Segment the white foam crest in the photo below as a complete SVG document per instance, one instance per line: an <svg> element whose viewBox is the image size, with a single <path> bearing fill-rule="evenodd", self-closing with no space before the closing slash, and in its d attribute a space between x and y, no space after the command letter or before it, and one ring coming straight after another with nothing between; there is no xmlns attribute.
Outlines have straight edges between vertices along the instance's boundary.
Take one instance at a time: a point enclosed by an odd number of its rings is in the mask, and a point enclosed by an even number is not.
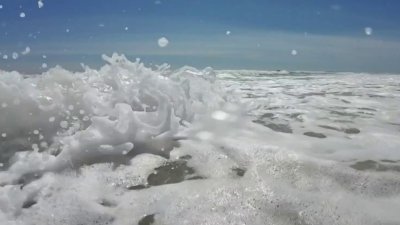
<svg viewBox="0 0 400 225"><path fill-rule="evenodd" d="M175 145L174 136L183 128L180 124L193 122L196 117L220 108L226 101L213 83L216 76L209 67L202 71L187 67L172 72L164 66L155 71L146 67L138 60L132 62L122 55L114 54L110 57L104 55L103 58L108 64L97 70L86 68L84 72L72 72L56 67L43 74L24 77L16 72L2 72L0 79L0 101L9 106L0 109L0 133L7 134L0 146L7 154L3 154L2 161L6 162L16 151L24 151L15 155L11 166L7 172L2 174L11 182L24 175L49 171L60 171L69 167L77 168L84 164L120 160L129 152L133 155L145 152L164 154L161 150L168 151ZM33 144L36 149L41 146L40 153L31 152ZM42 140L37 140L40 132ZM45 145L40 143L45 140ZM7 182L3 178L2 183Z"/></svg>

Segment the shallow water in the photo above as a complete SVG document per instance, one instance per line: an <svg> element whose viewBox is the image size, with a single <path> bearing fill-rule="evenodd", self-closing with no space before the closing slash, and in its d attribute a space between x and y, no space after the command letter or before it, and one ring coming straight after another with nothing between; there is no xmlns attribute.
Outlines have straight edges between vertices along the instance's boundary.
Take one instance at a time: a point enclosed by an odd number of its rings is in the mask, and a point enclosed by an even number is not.
<svg viewBox="0 0 400 225"><path fill-rule="evenodd" d="M275 224L319 224L379 224L392 225L400 223L400 142L398 138L400 131L400 76L341 73L250 71L213 71L209 68L201 71L188 67L173 71L167 68L149 69L139 62L130 62L122 56L115 55L110 58L104 57L108 64L99 70L88 69L78 74L57 67L39 76L24 76L16 73L0 72L0 139L2 170L0 174L0 221L4 224Z"/></svg>

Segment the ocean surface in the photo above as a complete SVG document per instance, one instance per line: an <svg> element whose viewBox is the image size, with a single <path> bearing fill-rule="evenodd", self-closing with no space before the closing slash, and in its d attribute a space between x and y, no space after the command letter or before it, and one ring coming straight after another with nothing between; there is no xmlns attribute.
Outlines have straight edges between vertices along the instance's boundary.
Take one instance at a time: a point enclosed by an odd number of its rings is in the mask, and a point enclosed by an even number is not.
<svg viewBox="0 0 400 225"><path fill-rule="evenodd" d="M85 67L83 72L74 72L55 67L40 75L26 75L15 72L0 71L0 225L93 225L199 224L344 225L399 225L400 221L400 75L351 73L228 70L216 72L210 68L199 70L188 66L173 71L167 64L150 69L139 61L131 62L122 55L115 54L109 57L104 55L105 65L98 70Z"/></svg>

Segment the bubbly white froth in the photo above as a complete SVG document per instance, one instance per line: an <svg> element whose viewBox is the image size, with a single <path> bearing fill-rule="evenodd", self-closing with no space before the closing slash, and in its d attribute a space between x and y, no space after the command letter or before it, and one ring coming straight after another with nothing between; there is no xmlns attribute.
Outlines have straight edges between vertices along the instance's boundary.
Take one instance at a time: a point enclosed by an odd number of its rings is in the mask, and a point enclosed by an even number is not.
<svg viewBox="0 0 400 225"><path fill-rule="evenodd" d="M72 72L56 67L41 75L23 76L16 72L0 72L0 102L8 105L0 108L0 216L1 224L145 224L152 221L156 224L344 224L398 224L400 220L400 171L399 132L400 78L396 75L342 74L277 71L214 71L209 68L200 71L188 66L172 72L165 65L153 70L116 54L111 57L104 56L107 64L99 70L86 68L84 72Z"/></svg>

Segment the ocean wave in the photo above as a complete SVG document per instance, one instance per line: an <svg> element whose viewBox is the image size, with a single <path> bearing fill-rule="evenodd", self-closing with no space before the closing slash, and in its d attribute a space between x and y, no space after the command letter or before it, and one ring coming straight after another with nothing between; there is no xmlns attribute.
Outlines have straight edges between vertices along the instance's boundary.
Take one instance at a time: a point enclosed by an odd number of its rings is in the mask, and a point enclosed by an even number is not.
<svg viewBox="0 0 400 225"><path fill-rule="evenodd" d="M188 66L172 71L167 64L151 70L138 61L131 62L122 55L115 55L103 57L107 64L98 70L87 68L82 72L72 72L56 67L41 75L23 75L16 72L0 72L0 153L1 158L0 187L0 220L3 225L48 224L54 225L75 224L263 224L285 225L290 224L312 225L335 224L391 225L399 223L400 195L399 142L396 135L398 131L399 77L347 74L284 74L268 76L263 72L197 70Z"/></svg>
<svg viewBox="0 0 400 225"><path fill-rule="evenodd" d="M79 168L81 165L107 161L123 162L133 156L144 152L165 155L176 145L177 133L182 129L182 125L192 123L196 118L208 112L221 108L227 101L222 92L214 84L215 74L210 67L200 71L186 66L176 71L170 71L167 65L154 70L145 67L140 61L130 62L125 56L115 54L111 57L103 56L104 60L108 63L99 70L94 70L86 67L84 72L72 72L56 67L41 75L24 76L15 72L2 72L0 79L0 101L3 105L0 109L1 158L1 162L9 177L8 179L2 177L1 183L16 182L22 176L30 174L41 174L47 171L60 171L69 167Z"/></svg>

